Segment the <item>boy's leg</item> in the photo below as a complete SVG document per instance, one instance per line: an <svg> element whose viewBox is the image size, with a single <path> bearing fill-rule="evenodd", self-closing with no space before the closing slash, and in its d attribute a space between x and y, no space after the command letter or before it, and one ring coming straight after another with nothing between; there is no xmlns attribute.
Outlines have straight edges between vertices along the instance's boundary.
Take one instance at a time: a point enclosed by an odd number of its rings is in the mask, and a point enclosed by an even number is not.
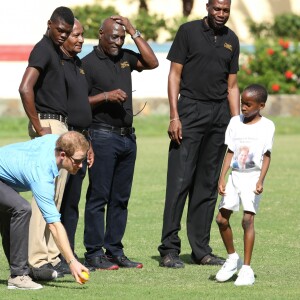
<svg viewBox="0 0 300 300"><path fill-rule="evenodd" d="M232 211L227 209L221 208L216 218L216 221L218 225L220 234L221 236L226 249L227 253L230 254L234 253L235 251L233 243L233 236L231 227L229 221Z"/></svg>
<svg viewBox="0 0 300 300"><path fill-rule="evenodd" d="M219 230L226 249L228 254L226 261L216 275L216 280L220 282L224 282L230 279L242 266L242 262L238 255L235 251L233 241L233 236L229 221L232 211L224 208L221 208L216 218L216 221L219 227Z"/></svg>
<svg viewBox="0 0 300 300"><path fill-rule="evenodd" d="M252 255L255 237L254 223L254 219L255 215L253 212L245 211L244 212L242 223L242 226L244 230L244 265L250 265L250 263Z"/></svg>
<svg viewBox="0 0 300 300"><path fill-rule="evenodd" d="M250 265L251 258L254 244L255 237L254 224L254 219L255 213L248 211L244 211L244 214L242 222L242 226L244 230L244 264L238 274L238 278L236 280L234 284L237 286L242 286L253 285L255 281L255 276L253 271Z"/></svg>

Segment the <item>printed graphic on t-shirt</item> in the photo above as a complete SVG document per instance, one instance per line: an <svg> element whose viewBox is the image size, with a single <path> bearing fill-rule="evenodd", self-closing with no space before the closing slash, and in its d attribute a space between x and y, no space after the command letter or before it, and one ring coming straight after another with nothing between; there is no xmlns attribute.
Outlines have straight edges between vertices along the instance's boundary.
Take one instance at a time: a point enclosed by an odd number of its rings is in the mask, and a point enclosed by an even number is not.
<svg viewBox="0 0 300 300"><path fill-rule="evenodd" d="M256 123L248 125L243 123L243 115L236 116L231 119L225 134L225 143L233 153L233 156L230 167L235 170L241 172L251 170L261 170L264 155L267 151L271 152L273 141L275 128L273 122L263 117Z"/></svg>
<svg viewBox="0 0 300 300"><path fill-rule="evenodd" d="M253 153L250 152L250 150L249 146L245 145L239 147L238 151L236 151L234 157L233 156L232 168L234 169L243 170L248 169L255 168L255 163L253 160Z"/></svg>

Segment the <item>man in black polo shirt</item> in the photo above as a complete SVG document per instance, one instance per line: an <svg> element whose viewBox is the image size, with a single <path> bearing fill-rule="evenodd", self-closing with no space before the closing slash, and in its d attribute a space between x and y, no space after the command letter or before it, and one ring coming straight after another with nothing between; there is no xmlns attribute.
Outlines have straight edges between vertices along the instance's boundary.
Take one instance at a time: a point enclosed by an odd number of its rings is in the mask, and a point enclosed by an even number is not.
<svg viewBox="0 0 300 300"><path fill-rule="evenodd" d="M179 235L181 218L187 196L189 194L189 201L187 217L187 233L192 250L192 262L197 264L210 265L218 265L223 264L224 260L214 255L209 245L211 225L217 198L217 183L226 148L224 144L225 132L231 116L239 115L239 92L237 80L239 49L239 42L237 36L225 24L230 16L231 0L209 0L206 6L208 14L204 19L190 22L182 25L179 29L167 57L171 62L171 66L168 81L168 92L170 107L170 123L168 131L170 141L166 194L161 244L158 249L161 256L160 266L172 268L183 268L184 264L179 257L181 246Z"/></svg>
<svg viewBox="0 0 300 300"><path fill-rule="evenodd" d="M68 100L68 126L69 130L77 131L83 134L88 138L88 129L92 121L92 112L88 97L88 87L81 61L78 57L77 54L81 52L84 41L84 32L83 27L77 19L75 19L72 33L70 35L60 48L63 54L62 61L67 86ZM94 154L90 146L87 157L87 161L82 162L82 166L75 175L69 175L65 189L60 211L61 215L61 220L66 230L72 251L74 252L75 242L75 236L79 215L78 205L80 200L82 184L86 173L87 165L91 168L94 158ZM65 260L61 256L62 264L61 269L66 273L70 273L70 270Z"/></svg>
<svg viewBox="0 0 300 300"><path fill-rule="evenodd" d="M74 16L71 10L66 7L58 7L52 14L47 24L47 30L41 41L35 45L30 55L28 66L24 74L19 90L23 105L30 122L28 127L30 137L33 138L47 134L61 134L68 131L67 126L67 94L64 74L61 62L59 46L67 39L72 30L74 23ZM56 266L60 261L59 256L59 251L34 199L32 201L32 215L30 223L29 236L29 263L34 270L39 271L39 269L50 269ZM56 190L55 199L58 210L59 209L67 176L67 172L62 170L56 182ZM57 269L59 276L64 275ZM48 279L45 277L36 279ZM39 276L44 273L38 272Z"/></svg>
<svg viewBox="0 0 300 300"><path fill-rule="evenodd" d="M99 43L90 54L83 58L83 64L89 86L89 97L92 107L93 119L90 131L95 158L94 164L89 170L89 185L87 193L85 212L85 220L84 241L86 249L85 258L85 265L94 267L98 269L115 270L120 267L135 268L142 268L142 264L129 260L124 254L122 240L125 231L127 220L127 208L131 190L136 156L136 137L132 125L133 121L132 104L132 89L131 74L133 70L141 71L145 69L155 69L158 65L158 61L151 48L132 25L127 18L119 16L113 16L104 21L99 31ZM122 48L126 33L130 34L140 53L136 53ZM107 210L105 219L105 206Z"/></svg>

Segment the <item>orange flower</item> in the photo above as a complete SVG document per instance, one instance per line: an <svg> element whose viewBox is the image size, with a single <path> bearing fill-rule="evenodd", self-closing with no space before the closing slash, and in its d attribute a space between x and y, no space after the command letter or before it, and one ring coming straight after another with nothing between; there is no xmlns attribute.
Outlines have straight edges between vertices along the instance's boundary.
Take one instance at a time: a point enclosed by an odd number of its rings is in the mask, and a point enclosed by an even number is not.
<svg viewBox="0 0 300 300"><path fill-rule="evenodd" d="M279 45L284 49L288 49L289 47L289 41L285 41L284 39L279 39Z"/></svg>
<svg viewBox="0 0 300 300"><path fill-rule="evenodd" d="M272 87L271 87L274 92L278 92L280 89L280 85L278 84L272 84Z"/></svg>
<svg viewBox="0 0 300 300"><path fill-rule="evenodd" d="M267 54L271 56L276 52L271 48L268 48L267 50Z"/></svg>
<svg viewBox="0 0 300 300"><path fill-rule="evenodd" d="M293 72L289 70L288 69L285 73L286 80L287 78L288 80L292 78L293 74Z"/></svg>

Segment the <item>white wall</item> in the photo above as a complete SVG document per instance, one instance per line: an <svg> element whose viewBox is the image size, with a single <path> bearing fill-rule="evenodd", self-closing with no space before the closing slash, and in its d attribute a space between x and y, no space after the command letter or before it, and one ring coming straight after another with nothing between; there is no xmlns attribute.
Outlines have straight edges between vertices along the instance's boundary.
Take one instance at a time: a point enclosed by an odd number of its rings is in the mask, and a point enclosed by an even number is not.
<svg viewBox="0 0 300 300"><path fill-rule="evenodd" d="M64 6L71 7L75 5L90 3L95 2L92 0L2 0L0 6L0 44L28 44L33 45L39 41L46 30L47 21L55 8L59 6ZM163 98L167 96L167 77L169 69L169 63L165 58L167 53L157 53L160 63L159 69L151 71L145 71L140 74L136 72L133 73L133 87L136 91L133 97L140 98L154 98L158 97ZM268 20L271 18L270 13L272 0L234 0L232 3L232 13L229 26L233 25L235 28L239 28L240 32L237 32L241 40L249 41L244 22L247 16L253 13L253 17ZM18 87L28 62L0 62L0 80L1 84L0 95L0 99L19 99ZM157 13L163 14L167 18L173 15L180 15L182 9L181 4L181 0L148 0L149 8ZM138 2L135 0L100 0L99 3L106 5L114 5L127 16L137 11ZM201 17L206 15L205 4L208 0L195 0L194 13ZM292 6L293 12L300 13L300 0L283 0L282 4L289 2ZM247 9L247 15L240 9L240 5ZM259 8L258 13L256 8Z"/></svg>
<svg viewBox="0 0 300 300"><path fill-rule="evenodd" d="M41 39L42 35L45 33L47 26L47 22L55 8L61 6L66 6L68 7L85 3L93 3L93 0L19 0L2 0L0 6L0 18L1 22L0 31L0 44L34 44Z"/></svg>
<svg viewBox="0 0 300 300"><path fill-rule="evenodd" d="M47 21L55 8L59 6L65 6L70 7L87 4L98 3L104 6L112 5L116 7L119 12L125 16L130 17L138 11L138 0L2 0L0 6L0 44L35 44L46 30ZM291 7L292 12L300 14L300 0L232 0L232 11L228 26L232 28L240 38L242 42L249 42L249 33L245 22L248 17L258 22L267 21L271 21L276 10L278 13L287 11L287 7ZM182 0L147 0L150 11L158 14L168 19L172 17L182 15ZM192 15L195 18L200 18L206 15L206 6L207 0L195 0Z"/></svg>

